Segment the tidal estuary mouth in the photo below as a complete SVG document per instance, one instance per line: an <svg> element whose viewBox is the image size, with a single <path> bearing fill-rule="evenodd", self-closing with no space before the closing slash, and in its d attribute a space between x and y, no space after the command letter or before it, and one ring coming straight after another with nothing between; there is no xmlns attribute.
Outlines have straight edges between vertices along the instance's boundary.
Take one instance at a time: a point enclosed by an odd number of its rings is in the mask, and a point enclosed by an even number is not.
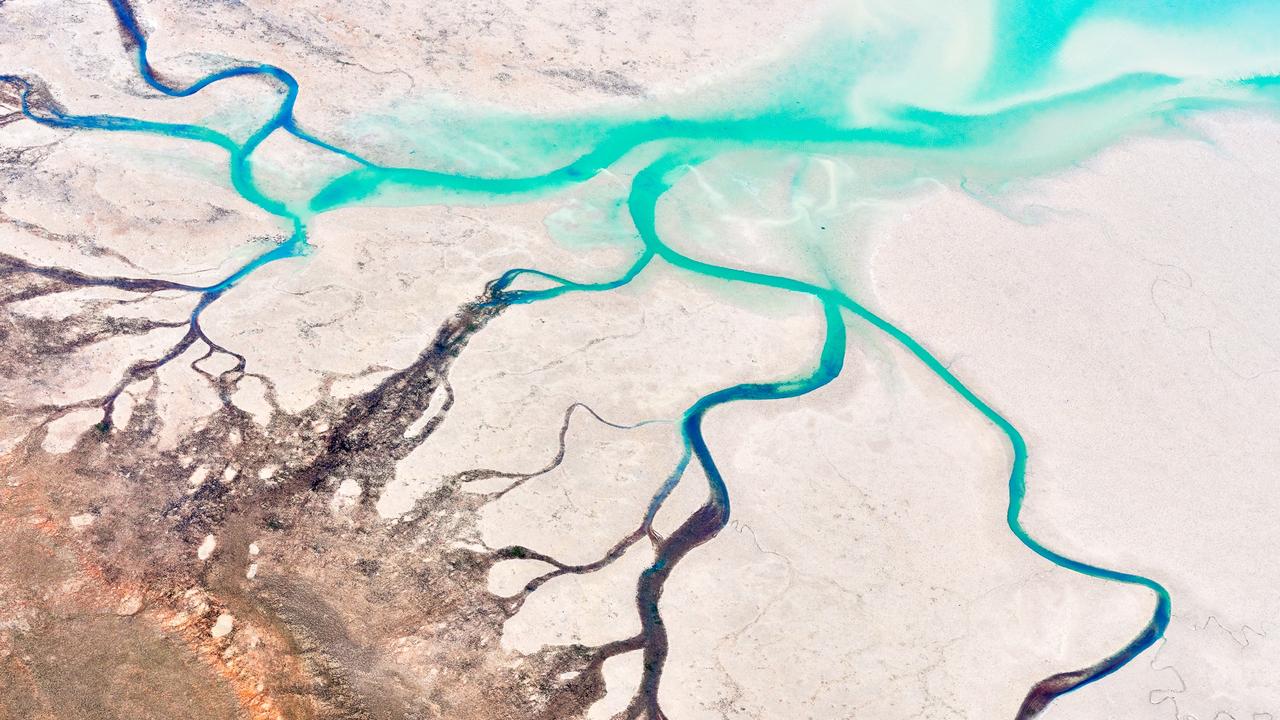
<svg viewBox="0 0 1280 720"><path fill-rule="evenodd" d="M445 123L455 135L436 159L418 154L402 167L374 161L398 150L323 138L299 108L305 77L273 64L199 56L172 68L149 55L149 40L164 27L147 2L105 0L134 71L131 107L158 108L244 86L270 108L213 107L212 117L252 116L234 132L211 120L162 121L75 108L87 85L119 82L82 67L73 79L26 72L27 58L0 57L0 133L30 132L0 149L0 165L11 179L39 173L51 147L83 135L157 139L161 160L190 146L217 154L218 181L273 232L221 259L215 276L147 270L90 228L0 215L13 245L0 245L0 368L4 368L6 449L0 535L7 559L0 580L0 717L585 718L608 693L605 662L628 655L643 658L633 691L613 718L679 718L663 708L664 671L675 642L664 619L664 592L684 578L676 568L730 527L737 478L724 470L706 430L724 405L804 398L838 380L858 343L886 343L938 381L1003 438L1007 475L1007 530L1051 568L1146 591L1155 606L1128 638L1085 667L1063 667L1026 688L1014 720L1037 718L1059 698L1108 677L1157 644L1171 623L1171 595L1157 579L1060 553L1022 523L1031 450L1019 429L910 332L912 317L890 318L873 308L874 289L847 287L844 270L814 262L794 273L702 256L671 235L697 231L698 216L672 199L682 185L704 184L722 159L750 155L766 166L839 160L861 176L848 186L880 200L921 182L988 187L1065 167L1126 136L1172 126L1194 111L1231 107L1271 111L1280 47L1245 24L1278 13L1258 3L1228 2L1213 18L1183 2L1159 10L1120 1L974 2L961 38L937 29L915 4L894 12L855 2L788 60L749 81L726 107L690 95L658 102L627 80L627 111L551 119L494 111L492 123ZM806 303L819 329L805 368L775 376L723 383L670 416L621 419L579 399L559 407L558 445L541 449L547 464L521 472L505 456L447 474L390 518L382 504L410 456L450 451L431 443L466 398L450 379L460 357L495 324L544 320L533 309L635 289L657 273L672 274L731 299L744 291ZM272 302L284 268L313 262L315 225L370 208L385 208L385 225L407 208L444 206L465 211L539 204L596 185L617 196L581 214L608 216L624 250L610 275L576 280L552 263L486 273L463 259L414 272L458 276L466 297L395 363L327 377L316 402L288 402L277 378L255 367L253 352L209 327L211 308ZM486 546L477 520L486 506L561 469L572 449L573 422L628 432L658 424L671 427L676 461L655 471L645 499L627 510L636 522L581 562L524 544ZM561 579L614 571L635 547L653 554L631 582L635 634L608 642L547 645L531 654L503 650L503 628L533 596ZM194 422L175 426L160 386L176 375L193 379L214 398ZM1218 42L1238 31L1239 43L1203 69L1179 61L1178 42ZM543 568L510 594L489 590L494 566L517 559ZM1125 29L1144 39L1132 57L1101 64L1080 59ZM128 269L113 273L34 250L31 238ZM21 311L31 303L80 298L58 317ZM123 357L104 371L79 358L107 346ZM817 202L797 179L791 207L817 213ZM287 198L271 190L294 175L306 192ZM56 393L48 377L90 373ZM593 76L553 68L546 77L584 82ZM684 507L672 499L697 483L697 502ZM928 69L969 40L969 54ZM264 160L285 139L295 155ZM49 196L48 213L58 215L67 197ZM309 186L316 166L337 168ZM618 393L644 391L617 377ZM145 198L145 180L128 191Z"/></svg>

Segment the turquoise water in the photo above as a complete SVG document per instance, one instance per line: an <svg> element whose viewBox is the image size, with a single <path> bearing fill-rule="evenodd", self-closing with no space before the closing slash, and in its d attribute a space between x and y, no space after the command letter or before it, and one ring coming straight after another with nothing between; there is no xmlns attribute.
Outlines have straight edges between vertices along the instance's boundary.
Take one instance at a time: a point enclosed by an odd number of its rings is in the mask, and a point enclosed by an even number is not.
<svg viewBox="0 0 1280 720"><path fill-rule="evenodd" d="M192 290L202 296L191 318L195 328L201 311L261 265L307 252L307 223L316 215L349 205L519 202L559 193L587 182L606 169L631 177L623 214L641 248L634 263L612 280L584 283L533 268L513 268L493 282L493 303L504 305L552 301L565 293L605 292L624 286L655 263L665 263L717 283L770 288L811 297L823 307L826 331L811 371L799 377L731 386L699 398L683 415L684 458L656 492L645 515L647 527L693 462L708 478L708 501L658 546L656 562L637 582L645 659L641 704L650 717L663 717L656 695L668 646L658 601L668 575L682 557L725 527L731 512L731 480L722 475L701 430L705 418L725 403L798 397L821 387L841 374L851 322L862 323L899 344L1005 435L1013 456L1008 478L1008 529L1032 552L1065 570L1150 590L1156 604L1149 619L1127 644L1088 667L1064 671L1031 687L1017 717L1033 718L1056 697L1106 677L1158 641L1170 621L1171 598L1156 580L1066 557L1038 542L1021 523L1029 450L1019 430L942 365L922 342L833 284L711 263L677 251L658 232L659 201L691 171L722 154L745 150L782 155L836 153L849 158L893 158L908 162L916 175L959 185L971 176L1018 178L1073 163L1124 135L1165 127L1193 111L1219 107L1269 107L1274 105L1280 56L1280 3L1248 1L1000 0L939 5L935 2L855 3L857 12L835 11L822 32L731 94L733 106L692 96L654 104L651 112L562 118L525 118L498 110L441 126L466 130L491 153L468 155L465 144L432 143L439 156L401 167L380 165L304 131L293 111L301 87L289 72L267 64L235 65L184 86L169 85L148 63L146 35L127 0L109 0L145 82L160 95L183 98L230 77L259 76L278 90L281 102L272 116L242 142L203 126L103 115L75 115L61 108L36 81L0 75L0 80L20 86L24 111L31 119L55 127L158 134L218 146L228 154L228 182L247 200L279 219L287 238L217 283ZM356 163L356 169L334 178L301 206L288 204L265 193L254 180L250 157L276 131ZM424 131L396 127L410 146ZM537 279L539 289L517 288L520 279Z"/></svg>

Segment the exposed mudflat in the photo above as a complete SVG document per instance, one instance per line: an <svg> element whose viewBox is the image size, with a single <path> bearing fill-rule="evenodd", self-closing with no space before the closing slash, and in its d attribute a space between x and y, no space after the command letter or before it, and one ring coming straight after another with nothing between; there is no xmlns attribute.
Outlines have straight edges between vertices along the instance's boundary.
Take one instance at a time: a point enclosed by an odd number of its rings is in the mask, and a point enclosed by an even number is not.
<svg viewBox="0 0 1280 720"><path fill-rule="evenodd" d="M1122 2L574 2L373 3L0 0L0 720L345 720L1152 719L1280 718L1280 566L1276 566L1280 408L1278 68L1280 11L1255 0L1231 0L1214 12Z"/></svg>

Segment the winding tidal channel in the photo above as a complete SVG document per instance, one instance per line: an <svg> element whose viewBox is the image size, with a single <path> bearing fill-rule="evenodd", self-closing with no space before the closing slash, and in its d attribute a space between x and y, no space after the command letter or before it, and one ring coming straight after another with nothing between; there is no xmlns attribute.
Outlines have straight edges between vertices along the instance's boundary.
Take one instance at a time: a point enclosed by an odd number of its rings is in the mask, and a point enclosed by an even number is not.
<svg viewBox="0 0 1280 720"><path fill-rule="evenodd" d="M1159 640L1170 622L1171 597L1158 580L1068 557L1041 543L1021 522L1030 449L1017 428L955 375L909 329L911 318L883 318L841 287L708 262L678 251L660 236L658 219L664 196L692 170L722 154L747 149L790 154L843 152L858 156L894 155L918 158L924 167L983 165L1011 176L1070 163L1121 136L1205 107L1270 105L1276 83L1271 75L1210 77L1144 66L1068 84L1052 78L1051 61L1077 24L1097 15L1165 25L1193 25L1204 20L1182 3L1168 3L1167 17L1155 18L1137 2L1000 2L990 65L972 102L931 106L927 87L863 113L831 99L843 92L857 92L858 62L838 66L849 76L785 93L787 99L701 115L592 118L600 129L588 151L564 165L532 166L525 174L484 176L377 164L308 132L294 110L301 86L288 70L268 64L234 64L188 83L177 83L149 61L147 35L138 13L146 6L126 0L108 1L141 77L156 94L185 98L229 79L255 77L275 88L280 99L273 113L241 141L209 127L103 114L81 115L59 103L57 88L35 77L0 75L0 84L16 94L23 117L52 128L157 135L216 146L228 154L228 182L241 197L279 220L286 238L212 284L195 285L148 277L96 277L6 260L7 270L33 273L68 285L109 287L131 292L176 291L197 298L182 339L159 357L133 363L108 395L96 401L103 411L102 428L110 428L114 405L125 388L202 343L211 355L229 355L238 373L246 370L246 359L202 330L201 313L266 264L309 254L308 225L317 215L352 205L439 204L462 194L471 203L509 203L548 196L618 169L624 158L655 157L631 177L625 206L639 243L634 263L610 282L579 282L536 268L513 268L488 282L481 298L461 311L453 326L442 329L434 347L456 354L469 336L511 305L552 302L569 293L606 293L625 286L655 264L665 264L718 283L769 288L815 299L824 313L825 340L813 349L814 367L799 376L733 385L704 395L686 409L679 421L684 450L681 461L655 490L640 527L591 565L571 566L524 547L504 548L501 557L543 559L557 570L528 584L526 595L556 575L598 571L638 542L653 542L657 559L636 579L635 601L642 627L638 636L602 647L595 663L628 651L644 654L641 686L625 717L666 718L658 698L669 642L660 607L662 592L678 562L723 531L731 517L734 478L723 475L702 430L722 404L800 397L826 385L842 374L851 324L864 324L899 345L1003 434L1009 448L1007 525L1026 549L1062 569L1151 591L1155 608L1126 644L1085 668L1065 668L1028 689L1016 720L1035 718L1058 697L1109 676ZM274 198L255 181L250 158L273 133L284 133L356 165L301 203ZM654 531L653 520L684 476L695 466L707 477L706 502L666 536ZM330 451L364 448L355 419L328 439ZM392 390L365 400L362 419L384 411ZM582 145L574 123L564 123L565 147ZM323 461L309 469L313 485L325 479Z"/></svg>

